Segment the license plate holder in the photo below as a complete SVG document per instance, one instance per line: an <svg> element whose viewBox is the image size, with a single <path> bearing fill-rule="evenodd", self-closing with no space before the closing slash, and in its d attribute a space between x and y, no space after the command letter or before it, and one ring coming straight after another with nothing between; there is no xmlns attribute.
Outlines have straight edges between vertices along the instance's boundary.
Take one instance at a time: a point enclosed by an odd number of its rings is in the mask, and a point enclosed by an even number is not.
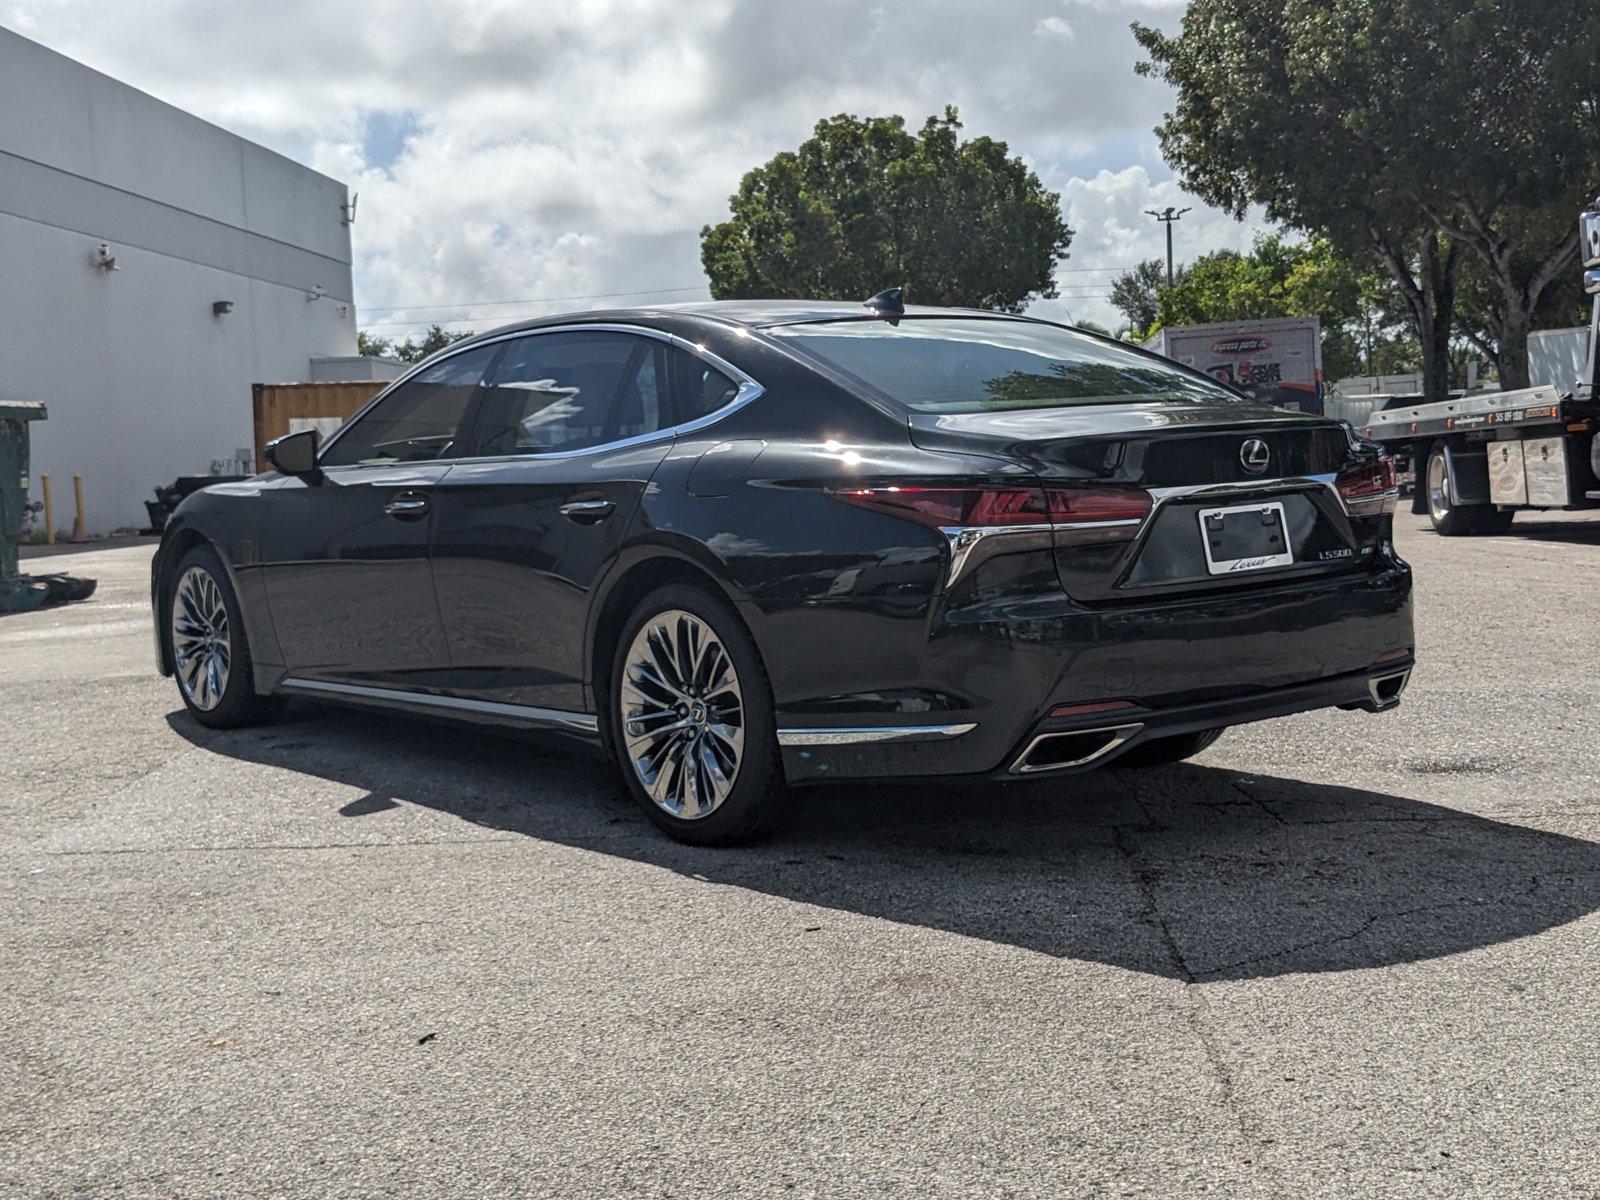
<svg viewBox="0 0 1600 1200"><path fill-rule="evenodd" d="M1287 534L1287 525L1282 502L1271 501L1200 510L1198 517L1201 539L1209 573L1213 575L1234 574L1291 565L1294 561Z"/></svg>

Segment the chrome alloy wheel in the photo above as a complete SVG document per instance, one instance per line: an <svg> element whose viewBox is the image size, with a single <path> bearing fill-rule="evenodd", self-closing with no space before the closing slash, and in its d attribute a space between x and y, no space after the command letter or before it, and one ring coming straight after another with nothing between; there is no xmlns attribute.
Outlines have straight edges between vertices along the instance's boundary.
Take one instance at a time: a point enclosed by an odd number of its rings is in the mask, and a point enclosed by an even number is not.
<svg viewBox="0 0 1600 1200"><path fill-rule="evenodd" d="M631 767L654 802L675 817L691 820L706 817L721 805L734 787L744 749L744 709L741 687L732 659L708 624L688 611L670 610L653 616L638 632L627 651L619 701L623 737Z"/></svg>
<svg viewBox="0 0 1600 1200"><path fill-rule="evenodd" d="M232 653L228 615L220 588L210 573L201 566L188 568L178 583L172 606L171 629L174 663L182 693L198 709L209 712L220 703L228 683Z"/></svg>

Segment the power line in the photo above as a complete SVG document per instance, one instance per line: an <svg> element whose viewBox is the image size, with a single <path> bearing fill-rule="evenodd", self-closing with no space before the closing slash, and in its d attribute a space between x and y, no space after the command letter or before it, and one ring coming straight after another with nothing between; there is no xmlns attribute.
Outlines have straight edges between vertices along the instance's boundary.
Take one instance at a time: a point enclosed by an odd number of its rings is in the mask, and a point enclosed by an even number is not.
<svg viewBox="0 0 1600 1200"><path fill-rule="evenodd" d="M609 293L503 300L475 301L421 305L404 304L387 306L367 306L361 309L367 312L428 311L450 308L481 307L548 303L648 295L674 294L692 291L708 290L709 284L700 284L694 286Z"/></svg>

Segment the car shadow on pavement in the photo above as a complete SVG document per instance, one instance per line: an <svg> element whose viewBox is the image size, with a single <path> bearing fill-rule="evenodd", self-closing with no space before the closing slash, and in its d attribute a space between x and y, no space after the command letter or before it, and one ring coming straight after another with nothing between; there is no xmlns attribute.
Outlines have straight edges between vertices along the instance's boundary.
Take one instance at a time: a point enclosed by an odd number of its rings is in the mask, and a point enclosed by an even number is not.
<svg viewBox="0 0 1600 1200"><path fill-rule="evenodd" d="M1600 844L1393 795L1192 765L1099 773L1024 784L835 786L811 790L795 823L769 843L730 849L700 849L669 841L636 808L610 767L591 759L476 730L298 703L279 725L220 733L201 728L180 710L167 718L177 733L214 753L333 781L363 791L336 811L345 819L381 821L414 804L479 826L606 854L813 905L1193 982L1385 966L1487 947L1559 926L1600 908ZM805 914L795 936L824 933L823 914Z"/></svg>

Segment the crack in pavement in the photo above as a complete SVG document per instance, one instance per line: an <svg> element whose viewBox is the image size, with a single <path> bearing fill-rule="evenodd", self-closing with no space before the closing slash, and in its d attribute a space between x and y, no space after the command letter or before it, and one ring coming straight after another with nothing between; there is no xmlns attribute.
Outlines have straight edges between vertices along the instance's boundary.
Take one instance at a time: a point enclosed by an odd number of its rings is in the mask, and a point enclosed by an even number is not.
<svg viewBox="0 0 1600 1200"><path fill-rule="evenodd" d="M1255 966L1305 951L1338 945L1358 938L1384 920L1401 920L1460 909L1503 905L1508 896L1525 900L1540 891L1546 881L1536 876L1527 887L1519 891L1492 897L1464 897L1409 909L1401 909L1369 915L1355 930L1312 939L1260 955L1196 972L1196 982L1227 972ZM1572 874L1589 874L1593 871L1573 871Z"/></svg>
<svg viewBox="0 0 1600 1200"><path fill-rule="evenodd" d="M1187 962L1161 910L1158 895L1158 872L1140 858L1133 825L1121 824L1113 827L1114 845L1126 861L1140 889L1145 904L1139 920L1155 929L1161 938L1188 1003L1186 1023L1199 1043L1219 1088L1220 1104L1231 1114L1242 1139L1257 1155L1246 1163L1260 1165L1278 1179L1278 1193L1285 1194L1279 1168L1268 1158L1276 1140L1264 1133L1264 1121L1245 1100L1211 1027L1209 1002L1197 984L1200 980ZM1145 815L1145 829L1160 829L1136 794L1131 797Z"/></svg>

